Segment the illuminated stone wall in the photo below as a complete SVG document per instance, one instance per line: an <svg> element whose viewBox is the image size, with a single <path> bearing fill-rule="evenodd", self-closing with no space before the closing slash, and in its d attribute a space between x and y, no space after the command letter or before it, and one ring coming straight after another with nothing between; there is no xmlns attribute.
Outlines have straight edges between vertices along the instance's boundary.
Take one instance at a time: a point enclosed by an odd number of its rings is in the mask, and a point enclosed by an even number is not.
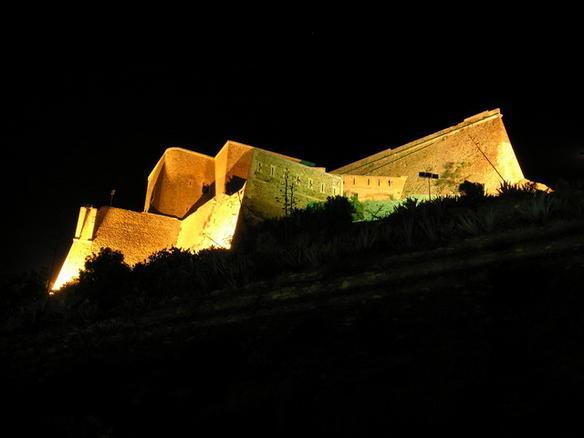
<svg viewBox="0 0 584 438"><path fill-rule="evenodd" d="M231 141L228 141L215 157L215 173L216 193L221 194L225 193L225 184L235 177L245 180L248 178L254 147Z"/></svg>
<svg viewBox="0 0 584 438"><path fill-rule="evenodd" d="M472 117L457 125L395 149L386 150L338 169L332 175L323 168L307 166L298 159L231 141L226 143L215 158L179 148L168 148L149 175L143 213L109 207L100 208L84 207L80 209L73 242L53 289L74 278L84 265L85 258L104 246L121 251L129 264L133 265L149 257L152 253L174 246L195 251L214 246L228 248L249 223L284 215L286 174L288 177L288 198L294 200L293 207L302 208L312 202L323 202L330 196L357 193L361 200L374 200L398 199L404 195L428 193L428 181L417 178L420 171L429 171L440 174L440 179L431 181L433 194L455 193L460 183L467 180L483 183L491 193L498 188L501 181L497 171L509 182L520 182L524 178L503 125L500 112L495 110Z"/></svg>
<svg viewBox="0 0 584 438"><path fill-rule="evenodd" d="M144 208L143 212L147 212L151 211L151 205L154 200L154 191L157 187L157 182L159 181L160 175L164 167L164 154L158 161L153 169L148 176L147 181L147 186L145 200ZM155 210L154 206L152 206L152 210Z"/></svg>
<svg viewBox="0 0 584 438"><path fill-rule="evenodd" d="M239 191L231 195L219 195L201 207L182 221L181 227L176 246L179 248L194 251L212 247L226 248L230 248L238 219L244 188Z"/></svg>
<svg viewBox="0 0 584 438"><path fill-rule="evenodd" d="M203 197L203 185L207 185L211 189L215 179L215 163L213 158L199 153L178 148L168 148L161 159L162 163L159 162L149 180L147 192L150 196L147 200L147 211L182 218L195 208L197 202ZM207 193L209 199L213 193Z"/></svg>
<svg viewBox="0 0 584 438"><path fill-rule="evenodd" d="M94 240L94 247L98 249L102 247L123 251L126 262L132 265L145 259L152 253L164 248L169 248L175 245L180 229L180 220L156 214L144 213L109 207L101 207L98 212L98 217Z"/></svg>
<svg viewBox="0 0 584 438"><path fill-rule="evenodd" d="M303 208L311 202L322 202L331 196L343 194L343 186L342 177L326 173L323 168L310 167L269 152L255 148L251 165L250 176L246 184L243 207L245 213L255 220L281 216L284 214L284 200L285 173L288 168L288 179L289 185L294 185L294 197L297 208Z"/></svg>
<svg viewBox="0 0 584 438"><path fill-rule="evenodd" d="M76 234L71 247L52 289L57 289L65 283L78 276L79 271L83 268L86 257L99 252L100 248L106 247L123 252L126 263L133 265L144 260L153 253L162 249L174 246L178 237L181 223L177 219L155 214L137 212L111 207L103 207L99 209L87 207L81 207ZM95 223L91 221L91 216L95 216Z"/></svg>
<svg viewBox="0 0 584 438"><path fill-rule="evenodd" d="M363 201L368 200L396 200L401 199L404 187L407 177L369 176L371 175L349 175L343 174L344 195L350 197L357 194L359 200Z"/></svg>
<svg viewBox="0 0 584 438"><path fill-rule="evenodd" d="M143 213L108 207L99 208L81 207L72 245L52 289L57 289L77 276L87 257L105 247L123 252L127 264L133 265L146 259L153 253L173 246L194 251L212 247L229 248L233 240L243 200L246 196L246 181L250 174L254 152L258 150L266 162L272 162L281 168L285 166L296 166L298 176L304 171L299 159L269 152L229 140L219 152L215 158L179 148L168 148L149 174ZM247 197L248 205L261 208L266 205L274 207L268 216L281 214L281 209L273 206L272 191L269 182L263 189L271 192L268 196L256 187L252 195ZM312 200L320 200L323 196L304 193L299 189L299 207ZM323 179L323 169L309 169L307 173L318 174L314 181ZM208 190L203 191L203 185L207 186Z"/></svg>
<svg viewBox="0 0 584 438"><path fill-rule="evenodd" d="M441 131L392 150L388 149L333 171L338 174L381 175L389 176L402 175L407 176L403 195L428 193L428 181L418 177L419 172L428 171L439 174L441 179L431 181L433 194L450 194L457 193L458 185L465 180L484 184L488 192L495 193L503 178L512 183L523 181L524 177L504 127L500 110L495 110L478 114L453 127Z"/></svg>

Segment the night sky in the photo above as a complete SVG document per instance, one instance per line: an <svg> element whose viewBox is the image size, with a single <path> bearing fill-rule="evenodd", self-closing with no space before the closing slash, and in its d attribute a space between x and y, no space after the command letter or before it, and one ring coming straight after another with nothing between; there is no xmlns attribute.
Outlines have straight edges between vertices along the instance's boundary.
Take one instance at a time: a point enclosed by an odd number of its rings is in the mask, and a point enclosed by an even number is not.
<svg viewBox="0 0 584 438"><path fill-rule="evenodd" d="M446 35L437 32L418 43L410 33L330 31L314 26L288 31L256 33L251 37L242 29L232 33L223 31L186 40L158 42L156 48L127 44L107 51L98 42L82 47L37 41L31 50L13 49L3 57L0 142L2 146L4 243L2 271L14 272L49 264L54 250L60 263L71 241L80 204L108 205L110 189L116 188L115 206L141 211L148 174L166 147L179 146L213 155L229 139L302 158L332 169L389 147L394 147L444 128L478 112L499 107L520 163L527 178L553 185L559 177L574 178L584 171L584 147L581 137L583 94L580 40L567 27L559 32L537 25L527 33L507 34L509 23L475 27L473 22Z"/></svg>

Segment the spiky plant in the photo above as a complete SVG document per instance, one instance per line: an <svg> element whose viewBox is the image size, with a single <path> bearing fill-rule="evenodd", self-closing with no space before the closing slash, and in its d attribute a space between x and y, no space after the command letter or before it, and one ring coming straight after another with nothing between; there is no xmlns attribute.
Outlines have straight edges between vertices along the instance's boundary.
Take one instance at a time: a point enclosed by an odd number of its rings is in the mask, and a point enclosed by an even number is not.
<svg viewBox="0 0 584 438"><path fill-rule="evenodd" d="M478 235L482 232L482 228L476 212L469 210L467 213L461 214L458 218L458 227L464 234L474 236Z"/></svg>
<svg viewBox="0 0 584 438"><path fill-rule="evenodd" d="M556 200L551 196L542 193L532 197L521 204L519 210L520 213L523 218L532 223L546 223L557 210L558 204Z"/></svg>

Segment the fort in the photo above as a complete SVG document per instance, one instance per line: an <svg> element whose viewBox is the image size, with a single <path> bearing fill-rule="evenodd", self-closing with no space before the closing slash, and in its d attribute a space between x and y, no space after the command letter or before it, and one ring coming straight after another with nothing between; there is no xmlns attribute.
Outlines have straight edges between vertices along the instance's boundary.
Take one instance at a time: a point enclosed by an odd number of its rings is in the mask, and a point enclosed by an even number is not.
<svg viewBox="0 0 584 438"><path fill-rule="evenodd" d="M361 200L396 200L425 194L450 195L458 193L458 186L465 181L482 183L488 193L494 193L503 181L518 183L526 181L503 124L501 112L497 109L475 115L456 125L393 149L387 149L329 172L307 161L228 140L214 157L181 148L168 148L148 176L144 208L142 213L109 206L99 207L81 206L72 245L52 287L55 291L77 277L87 257L104 246L121 251L127 263L134 265L146 259L154 252L173 247L194 251L212 247L229 248L249 224L286 214L294 208L303 208L311 203L324 201L332 195L356 196ZM427 180L419 177L420 171L438 174L438 179Z"/></svg>

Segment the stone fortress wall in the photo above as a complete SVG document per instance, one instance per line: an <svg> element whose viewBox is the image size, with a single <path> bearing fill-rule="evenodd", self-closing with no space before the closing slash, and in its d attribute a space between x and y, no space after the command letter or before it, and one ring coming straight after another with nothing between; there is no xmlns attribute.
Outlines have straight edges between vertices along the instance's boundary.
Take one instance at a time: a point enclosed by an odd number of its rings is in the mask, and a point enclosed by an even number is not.
<svg viewBox="0 0 584 438"><path fill-rule="evenodd" d="M110 207L81 207L74 238L68 254L53 285L54 290L76 277L83 267L86 257L106 247L123 252L127 264L134 265L146 259L155 252L172 247L196 251L211 247L230 248L243 205L260 212L262 218L284 215L283 209L278 207L276 199L269 199L278 189L271 190L268 183L259 188L259 180L252 171L255 153L261 156L263 161L276 164L281 170L287 167L293 168L295 175L311 174L316 182L332 180L339 182L341 177L333 176L326 177L323 169L310 168L300 163L300 159L289 157L232 141L228 141L214 158L196 152L174 147L166 150L149 175L143 213ZM298 188L299 207L304 206L310 200L325 200L324 192L315 195Z"/></svg>
<svg viewBox="0 0 584 438"><path fill-rule="evenodd" d="M219 152L215 158L215 182L217 195L224 194L226 190L226 184L234 178L239 178L245 181L248 177L254 148L237 142L228 141L225 145Z"/></svg>
<svg viewBox="0 0 584 438"><path fill-rule="evenodd" d="M433 194L457 194L458 185L465 180L483 183L489 192L495 191L503 179L512 183L525 181L504 127L500 110L493 110L465 119L462 123L394 149L387 149L328 173L323 168L311 166L297 158L291 157L228 140L215 157L175 147L166 150L148 177L144 211L137 212L111 207L81 207L72 245L54 284L53 290L75 278L84 264L85 258L104 246L121 251L129 264L133 265L148 258L153 253L173 246L194 251L212 247L230 248L237 235L245 232L247 224L284 215L287 197L288 207L305 208L309 203L325 201L329 196L357 194L360 200L394 200L412 195L428 193L428 181L418 177L418 173L429 171L440 175L439 179L430 181Z"/></svg>
<svg viewBox="0 0 584 438"><path fill-rule="evenodd" d="M343 188L342 177L324 172L324 168L313 167L302 164L260 149L255 149L251 165L250 175L247 181L244 196L245 216L253 221L284 215L284 200L286 188L286 177L288 181L288 199L293 198L295 208L305 208L309 203L326 201L327 197L343 194Z"/></svg>
<svg viewBox="0 0 584 438"><path fill-rule="evenodd" d="M180 231L175 246L181 249L190 250L195 252L203 249L212 247L221 248L230 248L232 243L238 221L242 202L244 188L230 195L224 194L213 198L198 209L182 221Z"/></svg>
<svg viewBox="0 0 584 438"><path fill-rule="evenodd" d="M407 177L403 176L399 177L389 176L351 175L343 174L342 176L345 196L350 197L356 195L360 201L373 200L397 200L401 199Z"/></svg>
<svg viewBox="0 0 584 438"><path fill-rule="evenodd" d="M169 148L165 152L148 178L147 195L145 205L145 211L167 215L182 219L203 196L204 187L212 187L215 177L214 158L200 153L179 148Z"/></svg>
<svg viewBox="0 0 584 438"><path fill-rule="evenodd" d="M403 196L428 193L428 180L417 177L420 172L433 172L441 177L437 180L431 180L431 193L445 195L458 193L458 185L465 180L484 184L488 193L495 193L503 180L513 183L521 182L525 180L502 121L502 114L497 110L487 111L466 119L461 123L394 149L388 149L332 171L337 174L372 175L388 176L397 175L407 176Z"/></svg>
<svg viewBox="0 0 584 438"><path fill-rule="evenodd" d="M122 251L126 262L132 265L144 260L151 254L161 249L173 246L176 241L180 231L181 222L174 218L155 214L136 212L107 206L99 208L89 207L81 207L75 236L66 259L53 285L53 289L57 289L76 276L83 267L86 257L99 251L101 247Z"/></svg>

